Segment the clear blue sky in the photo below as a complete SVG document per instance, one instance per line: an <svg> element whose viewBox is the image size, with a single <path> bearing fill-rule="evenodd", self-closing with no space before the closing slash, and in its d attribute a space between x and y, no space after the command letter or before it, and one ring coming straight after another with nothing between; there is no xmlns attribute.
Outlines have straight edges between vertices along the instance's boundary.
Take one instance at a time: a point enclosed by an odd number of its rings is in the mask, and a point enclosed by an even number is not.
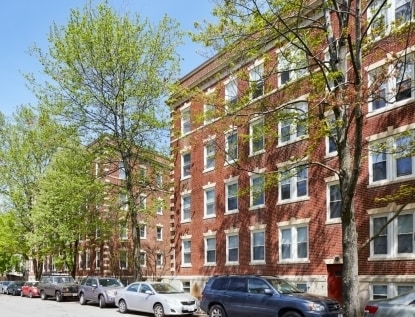
<svg viewBox="0 0 415 317"><path fill-rule="evenodd" d="M0 38L2 45L0 45L0 111L7 116L11 115L15 110L17 106L28 104L36 105L36 100L32 94L26 87L26 82L21 73L34 73L36 77L40 74L41 67L37 60L28 54L29 47L35 44L43 50L47 50L49 44L47 40L49 29L52 24L65 25L71 8L83 9L87 0L5 0L0 3ZM214 4L209 0L108 0L112 7L118 12L123 13L127 11L133 13L137 12L142 18L147 17L154 23L158 23L162 17L166 14L178 21L183 30L193 30L193 24L196 20L200 22L204 19L212 20L211 12ZM184 46L177 50L184 60L181 66L183 76L206 60L198 52L202 48L188 40ZM93 0L94 5L100 0Z"/></svg>

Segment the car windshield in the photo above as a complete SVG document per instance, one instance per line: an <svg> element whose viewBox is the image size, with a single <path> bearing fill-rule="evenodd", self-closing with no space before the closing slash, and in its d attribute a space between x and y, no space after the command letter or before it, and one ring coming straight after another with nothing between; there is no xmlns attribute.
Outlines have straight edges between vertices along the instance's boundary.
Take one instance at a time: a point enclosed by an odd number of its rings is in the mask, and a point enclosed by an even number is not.
<svg viewBox="0 0 415 317"><path fill-rule="evenodd" d="M57 283L75 283L74 279L70 276L65 276L67 277L58 277L57 279Z"/></svg>
<svg viewBox="0 0 415 317"><path fill-rule="evenodd" d="M293 285L286 281L282 279L271 278L266 280L272 284L275 289L280 293L286 294L295 293L302 293L304 292Z"/></svg>
<svg viewBox="0 0 415 317"><path fill-rule="evenodd" d="M165 294L182 293L184 293L169 284L165 283L152 283L154 284L150 284L157 293Z"/></svg>
<svg viewBox="0 0 415 317"><path fill-rule="evenodd" d="M122 287L123 285L118 279L110 278L100 278L99 280L99 284L104 287Z"/></svg>

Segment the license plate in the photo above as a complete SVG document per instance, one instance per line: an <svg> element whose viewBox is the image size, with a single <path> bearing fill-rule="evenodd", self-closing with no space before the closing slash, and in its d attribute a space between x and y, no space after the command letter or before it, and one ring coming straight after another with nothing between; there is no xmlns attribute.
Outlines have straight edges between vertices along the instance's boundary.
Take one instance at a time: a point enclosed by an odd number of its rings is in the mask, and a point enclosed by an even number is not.
<svg viewBox="0 0 415 317"><path fill-rule="evenodd" d="M343 317L343 314L341 312L339 315L338 313L338 317Z"/></svg>
<svg viewBox="0 0 415 317"><path fill-rule="evenodd" d="M73 298L74 297L78 296L77 293L72 293Z"/></svg>

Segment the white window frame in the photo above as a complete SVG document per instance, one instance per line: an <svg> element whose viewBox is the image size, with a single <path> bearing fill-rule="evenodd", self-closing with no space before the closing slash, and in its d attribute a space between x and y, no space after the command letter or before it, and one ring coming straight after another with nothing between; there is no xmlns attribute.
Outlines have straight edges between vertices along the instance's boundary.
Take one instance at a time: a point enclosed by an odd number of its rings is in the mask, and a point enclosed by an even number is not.
<svg viewBox="0 0 415 317"><path fill-rule="evenodd" d="M412 290L415 290L415 285L414 283L410 283L403 281L387 282L384 280L380 281L375 281L370 284L369 290L370 294L370 298L371 300L376 299L380 299L391 298L402 294L405 292L399 292L399 287L412 288ZM376 285L385 288L385 292L380 293L380 292L376 294L374 289Z"/></svg>
<svg viewBox="0 0 415 317"><path fill-rule="evenodd" d="M128 229L127 225L120 225L120 240L124 240L122 241L128 240Z"/></svg>
<svg viewBox="0 0 415 317"><path fill-rule="evenodd" d="M239 242L239 228L235 228L237 229L233 229L225 230L226 238L226 265L238 265L239 263L239 249L240 251ZM230 261L230 249L235 250L236 248L237 253L236 255L238 259ZM230 244L230 238L234 238L236 237L237 239L237 245L236 247Z"/></svg>
<svg viewBox="0 0 415 317"><path fill-rule="evenodd" d="M250 66L248 70L249 74L249 84L251 91L250 96L251 100L259 98L263 96L265 92L264 70L264 59L260 59L262 60L256 60L254 64Z"/></svg>
<svg viewBox="0 0 415 317"><path fill-rule="evenodd" d="M265 127L264 118L260 117L262 118L256 118L250 122L249 129L249 151L250 151L249 155L252 156L260 154L265 152ZM253 148L258 145L256 144L261 142L261 146L257 148Z"/></svg>
<svg viewBox="0 0 415 317"><path fill-rule="evenodd" d="M147 224L142 222L141 223L140 221L139 226L140 239L147 239Z"/></svg>
<svg viewBox="0 0 415 317"><path fill-rule="evenodd" d="M282 167L280 174L281 179L278 183L278 204L282 204L309 199L309 179L308 175L309 173L307 165L299 164L298 166L290 167L291 168ZM306 181L306 194L304 195L298 196L297 185L304 180ZM290 198L282 199L282 186L286 186L288 183L290 190ZM306 178L299 178L297 171L299 169L306 169ZM285 174L289 174L286 177Z"/></svg>
<svg viewBox="0 0 415 317"><path fill-rule="evenodd" d="M85 255L85 268L86 270L90 270L91 266L91 254L90 250L86 250Z"/></svg>
<svg viewBox="0 0 415 317"><path fill-rule="evenodd" d="M121 180L125 180L126 178L125 169L125 165L123 161L119 161L118 163L119 167L118 166L119 170L119 174L118 178Z"/></svg>
<svg viewBox="0 0 415 317"><path fill-rule="evenodd" d="M164 263L163 258L163 254L159 253L156 253L156 265L159 269L160 268L162 267Z"/></svg>
<svg viewBox="0 0 415 317"><path fill-rule="evenodd" d="M211 140L206 141L204 145L204 172L206 172L211 171L215 169L216 148L214 140L210 139Z"/></svg>
<svg viewBox="0 0 415 317"><path fill-rule="evenodd" d="M185 135L191 132L191 118L190 107L190 103L186 103L180 110L181 118L181 129L182 135Z"/></svg>
<svg viewBox="0 0 415 317"><path fill-rule="evenodd" d="M280 110L286 113L288 117L284 120L279 120L278 125L278 146L283 146L297 141L302 140L308 136L308 128L307 124L308 116L308 103L305 101L299 101L294 104L289 106L285 106ZM289 129L288 140L283 139L285 134L283 129Z"/></svg>
<svg viewBox="0 0 415 317"><path fill-rule="evenodd" d="M163 226L161 225L157 225L156 228L156 240L158 241L162 241L163 239Z"/></svg>
<svg viewBox="0 0 415 317"><path fill-rule="evenodd" d="M101 263L100 263L101 261L101 257L100 259L101 254L100 250L95 250L95 269L100 269Z"/></svg>
<svg viewBox="0 0 415 317"><path fill-rule="evenodd" d="M261 208L265 207L266 196L265 195L265 176L264 171L263 169L255 173L249 173L250 179L250 210ZM255 202L258 198L255 196L259 194L260 192L262 197L262 202L258 204ZM262 179L262 184L259 184L258 181L260 182ZM259 185L261 185L261 190L259 190Z"/></svg>
<svg viewBox="0 0 415 317"><path fill-rule="evenodd" d="M240 177L234 177L226 180L225 181L225 214L229 214L238 213L239 211L239 189L238 178ZM229 204L229 200L232 199L236 199L236 208L234 209L230 209ZM236 184L236 192L234 193L230 192L229 187L231 186L235 186Z"/></svg>
<svg viewBox="0 0 415 317"><path fill-rule="evenodd" d="M279 226L279 263L291 263L295 262L296 263L309 262L310 251L309 248L309 227L308 223L299 222L301 223L297 223L283 226ZM300 243L304 243L304 241L299 241L298 236L298 229L306 229L306 247L307 257L298 257L299 248L298 247ZM290 233L290 253L289 258L283 258L283 246L284 242L283 232L287 232Z"/></svg>
<svg viewBox="0 0 415 317"><path fill-rule="evenodd" d="M232 76L231 75L224 83L224 91L225 97L224 95L225 104L225 108L226 112L233 112L234 108L234 105L237 104L238 100L238 81L236 77Z"/></svg>
<svg viewBox="0 0 415 317"><path fill-rule="evenodd" d="M204 194L204 219L216 217L216 195L215 184L209 184L205 186L203 186Z"/></svg>
<svg viewBox="0 0 415 317"><path fill-rule="evenodd" d="M191 196L190 192L187 192L181 195L181 221L182 223L191 221ZM187 212L189 215L190 216L186 217L185 216ZM186 207L185 205L186 202ZM187 203L188 201L188 205ZM188 208L188 212L187 210Z"/></svg>
<svg viewBox="0 0 415 317"><path fill-rule="evenodd" d="M261 264L266 264L266 236L265 225L261 225L259 226L250 228L250 239L251 241L250 246L251 244L250 251L250 265ZM262 258L260 259L255 259L255 248L263 248L262 254ZM255 243L255 238L257 234L262 234L263 236L262 243L258 244L259 241L257 240Z"/></svg>
<svg viewBox="0 0 415 317"><path fill-rule="evenodd" d="M395 260L400 259L415 260L415 242L413 238L415 231L415 217L414 204L409 205L412 209L405 210L401 212L398 216L389 223L380 236L386 238L386 253L375 254L375 248L376 238L370 242L370 260L376 260L374 259L385 260ZM400 230L398 225L400 217L404 217L408 215L412 215L412 230L411 234L412 248L412 252L399 252L398 247L398 240L399 230ZM370 219L370 236L373 237L377 233L378 229L375 230L374 219L384 218L385 223L389 221L396 214L393 212L389 213L377 213L371 214ZM406 235L409 235L409 232L406 232ZM404 223L408 223L405 220Z"/></svg>
<svg viewBox="0 0 415 317"><path fill-rule="evenodd" d="M159 197L158 199L157 197L157 200L156 204L157 202L156 211L157 215L163 215L163 211L165 206L165 204L163 199Z"/></svg>
<svg viewBox="0 0 415 317"><path fill-rule="evenodd" d="M181 156L181 179L186 179L191 177L191 163L192 165L191 158L191 153L189 152L183 152Z"/></svg>
<svg viewBox="0 0 415 317"><path fill-rule="evenodd" d="M326 117L328 134L326 137L326 143L325 141L326 147L326 156L329 157L336 156L338 152L337 153L337 148L335 143L330 136L336 137L337 132L335 124L336 124L334 114L326 114ZM331 149L332 146L334 146L334 149Z"/></svg>
<svg viewBox="0 0 415 317"><path fill-rule="evenodd" d="M120 210L127 211L129 206L128 203L128 197L126 193L119 193L119 198Z"/></svg>
<svg viewBox="0 0 415 317"><path fill-rule="evenodd" d="M146 267L147 263L147 255L146 251L142 250L140 250L139 256L139 260L140 264L142 267Z"/></svg>
<svg viewBox="0 0 415 317"><path fill-rule="evenodd" d="M191 255L191 236L189 235L182 237L182 241L181 264L182 267L190 267L192 266Z"/></svg>
<svg viewBox="0 0 415 317"><path fill-rule="evenodd" d="M377 186L395 182L400 182L412 179L415 179L415 155L408 157L399 157L401 152L403 149L397 145L397 140L407 137L410 138L409 142L415 142L415 124L410 124L412 125L400 127L396 129L389 129L386 133L382 133L369 137L370 144L369 151L369 185ZM397 175L397 159L407 159L411 162L412 172L401 176ZM385 179L373 180L375 175L374 168L374 164L379 163L384 162L385 174ZM410 134L399 134L404 131L410 131ZM411 145L407 150L410 150Z"/></svg>
<svg viewBox="0 0 415 317"><path fill-rule="evenodd" d="M341 198L340 187L339 181L333 181L335 182L331 182L327 183L327 188L326 192L327 196L326 200L327 204L327 222L330 223L337 223L341 222L341 206L342 202ZM339 217L332 217L332 213L331 206L332 208L332 203L339 203L340 205L340 213ZM339 196L340 194L339 200L336 200L332 201L332 192L332 188L339 188Z"/></svg>
<svg viewBox="0 0 415 317"><path fill-rule="evenodd" d="M368 67L369 85L369 90L378 91L377 95L375 94L369 99L368 106L368 115L372 115L405 105L415 100L414 84L415 78L415 68L414 53L412 52L415 48L411 47L405 52L396 53L399 57L396 63L386 64L388 60L382 60ZM410 82L410 97L396 100L398 83L408 81ZM385 99L385 104L381 107L374 108L374 105L377 99ZM376 73L382 74L386 77L383 82L376 82ZM399 68L401 64L405 67L404 72L400 72ZM400 60L406 62L405 61L410 63L401 63ZM397 78L404 78L400 82Z"/></svg>
<svg viewBox="0 0 415 317"><path fill-rule="evenodd" d="M290 44L277 50L277 56L278 82L278 86L281 87L288 84L293 82L307 75L308 69L308 65L306 56L304 51L301 50L293 44ZM287 71L288 79L284 76ZM300 59L301 55L303 55L304 59Z"/></svg>
<svg viewBox="0 0 415 317"><path fill-rule="evenodd" d="M225 133L225 150L226 154L225 161L225 165L230 164L238 160L238 154L239 156L238 149L239 146L238 141L238 133L236 129L233 129ZM236 157L233 157L229 154L230 148L232 151L232 155L235 151ZM234 144L229 142L231 137L235 137Z"/></svg>
<svg viewBox="0 0 415 317"><path fill-rule="evenodd" d="M123 249L124 250L120 250L119 257L120 257L119 260L119 267L121 270L125 270L128 269L128 251ZM121 261L122 257L124 257L125 255L125 265L123 268L121 265Z"/></svg>
<svg viewBox="0 0 415 317"><path fill-rule="evenodd" d="M207 266L212 266L216 265L217 257L217 244L216 237L214 233L209 232L204 234L204 265ZM208 261L209 256L208 253L210 252L214 254L214 261ZM212 242L214 243L212 246Z"/></svg>
<svg viewBox="0 0 415 317"><path fill-rule="evenodd" d="M206 125L212 122L216 119L216 107L213 103L209 102L214 99L213 98L209 96L214 93L215 89L216 88L210 88L212 89L208 89L208 90L205 95L206 95L206 101L205 101L203 106L204 116L204 125Z"/></svg>

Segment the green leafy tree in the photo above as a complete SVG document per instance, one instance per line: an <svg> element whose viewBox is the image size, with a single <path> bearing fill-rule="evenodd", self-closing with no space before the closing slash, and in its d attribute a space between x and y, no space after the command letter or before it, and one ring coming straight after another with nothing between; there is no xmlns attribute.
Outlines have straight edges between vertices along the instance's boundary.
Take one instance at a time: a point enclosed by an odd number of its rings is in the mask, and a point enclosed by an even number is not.
<svg viewBox="0 0 415 317"><path fill-rule="evenodd" d="M103 154L108 161L108 166L115 166L110 172L122 171L126 178L121 185L120 192L125 192L128 199L128 217L133 241L134 277L140 280L142 275L139 260L140 241L138 233L139 200L142 194L152 190L154 182L140 182L139 164L155 162L153 149L163 150L163 145L167 143L169 127L169 112L164 101L174 87L179 69L179 58L175 52L176 46L180 44L182 35L178 28L178 24L166 16L156 25L152 25L147 19L143 20L138 15L118 15L105 4L99 4L96 8L86 7L83 11L72 10L67 25L61 27L54 25L51 30L49 38L49 55L36 48L32 51L39 59L44 68L44 73L52 79L45 85L39 85L31 78L34 90L40 99L54 107L55 113L69 124L76 126L86 142L106 139L108 142L96 142L104 148L96 147L97 153Z"/></svg>
<svg viewBox="0 0 415 317"><path fill-rule="evenodd" d="M38 193L38 184L53 156L65 143L68 137L68 131L51 118L47 111L40 109L36 110L28 106L21 106L11 119L6 120L2 115L0 127L0 137L2 141L0 145L0 172L2 176L0 180L0 191L4 212L9 214L7 218L14 217L6 223L11 226L6 229L10 232L19 232L19 235L6 235L9 247L8 253L21 255L23 259L33 259L35 274L42 271L42 259L37 256L37 246L30 247L27 237L29 233L35 230L32 219L33 204Z"/></svg>
<svg viewBox="0 0 415 317"><path fill-rule="evenodd" d="M402 51L414 42L410 34L412 23L404 23L405 15L397 19L386 34L384 10L388 7L387 1L367 1L237 0L218 0L213 12L217 22L198 25L201 33L195 34L195 39L215 51L218 65L228 65L228 72L242 80L246 79L247 93L240 97L227 115L235 126L246 124L248 116L261 115L274 116L274 121L293 121L309 130L308 146L293 157L293 162L303 162L307 158L307 164L324 169L338 176L342 203L341 216L342 223L344 316L356 317L361 315L358 293L358 242L354 201L363 158L368 149L366 141L363 137L364 121L363 105L368 101L394 102L402 91L406 91L405 86L397 86L396 93L389 96L382 95L382 88L389 79L405 72L402 68L403 58L392 54L374 80L369 82L364 60L384 58L383 43L378 41L382 37L395 44L394 51ZM251 81L243 66L263 56L267 66L261 76L263 80L281 78L292 82L273 97L250 103L260 81ZM336 164L329 165L312 155L327 136L337 149ZM307 120L302 119L300 111L293 112L292 96L297 96L300 90L309 97L303 100L309 104ZM285 137L275 135L275 129L265 126L260 132L276 137ZM399 201L406 203L414 199L405 190ZM277 48L281 63L268 51ZM242 159L237 163L243 168ZM270 177L275 184L277 177ZM386 149L379 149L380 154ZM295 83L303 78L300 84Z"/></svg>
<svg viewBox="0 0 415 317"><path fill-rule="evenodd" d="M74 145L63 149L54 156L38 185L38 192L32 213L33 225L35 229L30 237L30 241L33 246L38 248L38 252L44 256L51 256L58 270L68 269L75 278L76 271L76 261L80 246L78 241L96 232L97 228L103 228L104 219L100 217L99 212L96 208L101 205L105 183L95 178L95 175L91 172L94 158L93 154L83 147Z"/></svg>

